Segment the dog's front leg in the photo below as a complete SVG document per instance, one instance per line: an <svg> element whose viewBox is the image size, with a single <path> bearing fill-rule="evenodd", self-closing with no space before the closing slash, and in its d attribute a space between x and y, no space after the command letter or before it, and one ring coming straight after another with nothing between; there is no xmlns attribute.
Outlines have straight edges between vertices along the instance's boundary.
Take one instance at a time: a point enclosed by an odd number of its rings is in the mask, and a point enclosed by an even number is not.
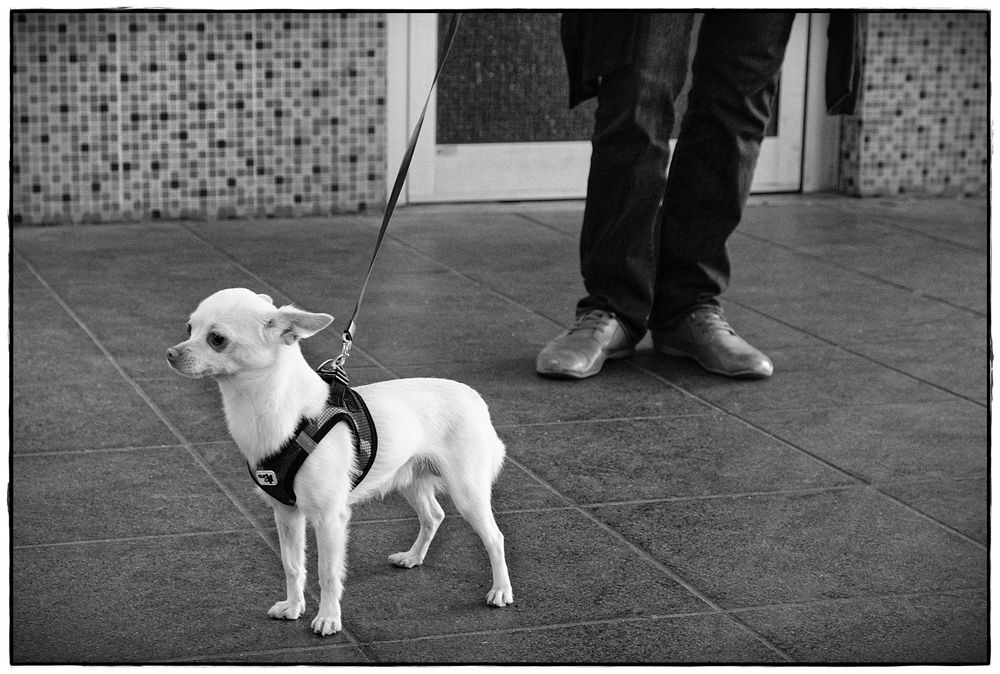
<svg viewBox="0 0 1000 674"><path fill-rule="evenodd" d="M319 612L312 622L313 631L324 636L333 634L342 630L340 601L342 596L346 571L346 553L350 510L345 507L339 511L327 514L314 523L316 534L321 594Z"/></svg>
<svg viewBox="0 0 1000 674"><path fill-rule="evenodd" d="M304 589L306 577L305 562L305 517L298 508L275 504L274 511L280 546L280 553L286 581L286 600L275 603L268 611L268 615L274 618L294 620L301 616L305 608Z"/></svg>

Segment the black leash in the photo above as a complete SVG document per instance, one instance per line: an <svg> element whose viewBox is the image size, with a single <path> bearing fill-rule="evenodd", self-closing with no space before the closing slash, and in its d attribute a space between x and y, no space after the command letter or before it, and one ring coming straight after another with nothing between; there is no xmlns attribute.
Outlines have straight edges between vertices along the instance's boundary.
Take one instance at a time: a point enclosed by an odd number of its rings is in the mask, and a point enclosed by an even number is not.
<svg viewBox="0 0 1000 674"><path fill-rule="evenodd" d="M346 383L347 378L343 368L352 346L356 327L356 319L361 307L372 272L390 220L404 184L429 103L435 87L453 43L462 13L457 12L452 15L444 42L444 48L439 55L438 66L419 117L411 135L388 200L380 229L366 275L349 323L343 334L343 342L341 354L335 359L329 360L320 366L320 370L332 362L332 372Z"/></svg>

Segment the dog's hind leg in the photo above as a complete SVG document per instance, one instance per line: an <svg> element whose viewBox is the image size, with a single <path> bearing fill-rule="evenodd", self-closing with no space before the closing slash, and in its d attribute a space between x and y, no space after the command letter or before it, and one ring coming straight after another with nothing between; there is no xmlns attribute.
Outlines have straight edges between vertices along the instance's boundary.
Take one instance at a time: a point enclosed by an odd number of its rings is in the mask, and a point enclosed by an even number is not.
<svg viewBox="0 0 1000 674"><path fill-rule="evenodd" d="M304 590L306 576L305 563L305 516L296 508L280 505L275 505L275 518L280 544L280 553L286 581L286 599L276 603L268 610L268 615L274 618L293 620L298 619L305 609Z"/></svg>
<svg viewBox="0 0 1000 674"><path fill-rule="evenodd" d="M491 485L487 483L478 489L464 484L453 485L449 492L456 507L462 516L467 520L483 541L489 556L492 572L492 587L486 598L487 603L493 606L503 607L514 602L513 592L505 559L504 538L495 520L489 498Z"/></svg>
<svg viewBox="0 0 1000 674"><path fill-rule="evenodd" d="M434 479L428 475L417 475L411 484L401 490L405 498L416 511L419 521L420 527L418 535L409 551L392 554L388 558L393 565L408 568L422 564L430 544L445 516L444 512L435 496L435 484Z"/></svg>

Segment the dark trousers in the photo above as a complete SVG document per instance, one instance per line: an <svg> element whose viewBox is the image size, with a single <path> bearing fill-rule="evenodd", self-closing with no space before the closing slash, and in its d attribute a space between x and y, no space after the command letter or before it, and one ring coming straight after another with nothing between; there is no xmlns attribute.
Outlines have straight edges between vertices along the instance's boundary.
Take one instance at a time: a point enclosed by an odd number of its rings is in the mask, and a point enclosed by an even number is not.
<svg viewBox="0 0 1000 674"><path fill-rule="evenodd" d="M725 242L740 221L776 95L779 71L795 14L791 13L707 13L702 21L692 70L692 88L668 175L669 141L675 120L675 101L686 80L693 15L678 13L651 13L641 22L633 63L600 79L588 192L580 243L581 269L588 296L579 302L578 311L598 308L615 312L634 339L639 340L647 330L662 331L674 327L694 306L716 304L729 283L730 265Z"/></svg>

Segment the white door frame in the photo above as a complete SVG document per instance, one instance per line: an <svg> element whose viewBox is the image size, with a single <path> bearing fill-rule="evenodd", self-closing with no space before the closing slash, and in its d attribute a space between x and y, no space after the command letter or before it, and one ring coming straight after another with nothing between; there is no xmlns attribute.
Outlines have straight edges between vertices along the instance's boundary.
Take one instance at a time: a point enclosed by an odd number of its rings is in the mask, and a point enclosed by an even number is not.
<svg viewBox="0 0 1000 674"><path fill-rule="evenodd" d="M510 144L488 144L436 147L433 140L436 121L436 96L431 98L422 132L400 203L549 198L582 198L589 164L590 142L519 144L517 152L509 152ZM753 186L753 192L814 191L835 186L838 124L823 111L823 78L828 14L811 14L796 21L792 40L799 40L808 58L786 62L783 72L779 127L793 132L783 144L764 142L759 164L785 167L771 180L762 179L768 172L759 170ZM391 188L413 124L418 116L436 67L437 15L432 13L388 13L387 17L386 168L386 191ZM470 172L486 176L498 166L503 166L508 177L501 182L488 180L485 188L455 190L448 187L461 182ZM557 188L536 189L541 175Z"/></svg>
<svg viewBox="0 0 1000 674"><path fill-rule="evenodd" d="M387 199L391 191L408 142L408 137L411 130L408 110L409 90L409 69L410 13L391 12L386 14L386 109L385 186ZM408 202L406 185L399 196L398 203L403 204Z"/></svg>
<svg viewBox="0 0 1000 674"><path fill-rule="evenodd" d="M827 114L825 99L825 72L827 60L829 13L809 13L810 22L807 75L806 102L802 159L802 192L809 193L836 189L838 180L840 136L840 117Z"/></svg>

